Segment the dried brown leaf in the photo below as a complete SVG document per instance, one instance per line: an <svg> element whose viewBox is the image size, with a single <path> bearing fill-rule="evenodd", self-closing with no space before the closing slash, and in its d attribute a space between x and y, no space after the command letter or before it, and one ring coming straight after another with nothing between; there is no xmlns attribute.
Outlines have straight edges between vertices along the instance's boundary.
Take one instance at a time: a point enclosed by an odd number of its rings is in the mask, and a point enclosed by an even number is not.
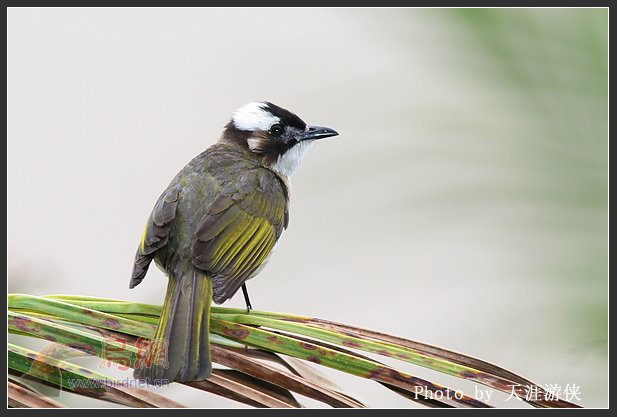
<svg viewBox="0 0 617 417"><path fill-rule="evenodd" d="M256 360L250 356L254 355L263 358L272 359L271 355L267 352L259 351L255 349L239 349L228 347L224 347L213 345L212 350L213 358L216 362L231 368L236 369L254 377L267 381L289 390L305 396L325 403L334 407L346 407L361 408L365 406L356 400L350 398L337 392L321 386L298 375L278 369L265 363Z"/></svg>
<svg viewBox="0 0 617 417"><path fill-rule="evenodd" d="M209 391L212 384L213 384L226 389L253 401L264 407L273 408L295 408L289 402L283 401L271 395L260 388L256 388L235 380L224 373L220 373L215 370L206 381L202 381L185 383L186 385Z"/></svg>
<svg viewBox="0 0 617 417"><path fill-rule="evenodd" d="M50 398L41 396L41 395L21 384L21 385L11 381L8 381L8 387L7 391L8 397L8 406L18 408L64 408L64 405Z"/></svg>

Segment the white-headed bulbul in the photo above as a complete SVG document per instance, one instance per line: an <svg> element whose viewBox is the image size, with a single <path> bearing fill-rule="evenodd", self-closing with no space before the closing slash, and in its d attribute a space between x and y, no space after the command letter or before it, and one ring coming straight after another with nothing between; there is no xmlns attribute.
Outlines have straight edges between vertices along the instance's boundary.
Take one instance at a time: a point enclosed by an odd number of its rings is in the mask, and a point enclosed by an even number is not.
<svg viewBox="0 0 617 417"><path fill-rule="evenodd" d="M212 370L209 343L209 323L211 302L222 303L231 297L264 267L282 231L288 226L289 177L296 169L315 140L338 135L333 129L308 125L296 115L269 102L253 102L235 111L218 141L188 163L177 175L158 199L147 222L135 258L130 289L142 282L152 259L169 278L161 315L150 353L154 359L163 355L167 361L145 361L146 366L135 367L134 377L148 381L194 381L206 379ZM245 292L248 309L248 296Z"/></svg>

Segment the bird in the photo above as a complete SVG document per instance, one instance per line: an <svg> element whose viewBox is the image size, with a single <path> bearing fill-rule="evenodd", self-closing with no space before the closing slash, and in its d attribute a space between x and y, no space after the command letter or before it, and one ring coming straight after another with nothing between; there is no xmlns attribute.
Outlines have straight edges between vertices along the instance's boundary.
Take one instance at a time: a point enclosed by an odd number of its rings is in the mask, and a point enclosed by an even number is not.
<svg viewBox="0 0 617 417"><path fill-rule="evenodd" d="M217 141L189 162L173 179L157 200L147 221L135 256L129 288L133 288L142 282L152 261L168 276L168 283L160 318L155 335L147 349L149 359L134 367L134 378L151 383L200 381L208 378L212 370L209 340L209 321L212 302L220 304L229 299L242 287L249 312L251 307L245 282L260 273L272 254L279 238L289 222L290 179L316 140L339 135L333 128L308 125L297 115L268 101L257 101L243 105L233 113Z"/></svg>

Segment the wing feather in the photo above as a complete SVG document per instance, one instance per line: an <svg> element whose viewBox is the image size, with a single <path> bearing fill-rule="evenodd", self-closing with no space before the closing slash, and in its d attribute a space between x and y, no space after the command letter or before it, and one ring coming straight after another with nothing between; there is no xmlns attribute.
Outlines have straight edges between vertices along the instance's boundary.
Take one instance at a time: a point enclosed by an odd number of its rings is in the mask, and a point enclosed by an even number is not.
<svg viewBox="0 0 617 417"><path fill-rule="evenodd" d="M139 284L144 278L156 251L160 249L166 245L168 241L172 223L175 220L179 195L179 187L175 186L168 189L160 196L155 205L143 231L142 238L135 256L133 271L129 287L132 288Z"/></svg>
<svg viewBox="0 0 617 417"><path fill-rule="evenodd" d="M234 261L234 265L239 265L237 262L236 256L241 250L246 251L245 245L253 235L260 224L262 219L247 216L248 220L245 224L243 229L239 234L239 235L225 252L223 257L219 260L218 269L224 270L229 266L232 261Z"/></svg>
<svg viewBox="0 0 617 417"><path fill-rule="evenodd" d="M193 265L213 273L214 301L220 303L231 297L237 291L244 281L256 273L263 262L267 258L286 224L287 198L285 185L271 171L261 168L243 174L233 186L223 187L219 195L209 208L199 223L191 249Z"/></svg>

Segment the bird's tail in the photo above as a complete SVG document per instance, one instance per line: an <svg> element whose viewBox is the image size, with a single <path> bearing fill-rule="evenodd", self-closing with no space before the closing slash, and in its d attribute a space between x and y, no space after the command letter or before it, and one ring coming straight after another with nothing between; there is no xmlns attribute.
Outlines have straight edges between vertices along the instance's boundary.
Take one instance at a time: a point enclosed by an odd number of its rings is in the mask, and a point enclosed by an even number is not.
<svg viewBox="0 0 617 417"><path fill-rule="evenodd" d="M148 346L144 349L139 349L138 358L135 366L134 377L146 381L151 384L163 384L167 382L178 381L182 382L204 380L210 375L212 367L209 343L209 329L210 309L212 298L212 278L202 271L191 270L178 278L170 278L160 319L154 340L148 342Z"/></svg>

